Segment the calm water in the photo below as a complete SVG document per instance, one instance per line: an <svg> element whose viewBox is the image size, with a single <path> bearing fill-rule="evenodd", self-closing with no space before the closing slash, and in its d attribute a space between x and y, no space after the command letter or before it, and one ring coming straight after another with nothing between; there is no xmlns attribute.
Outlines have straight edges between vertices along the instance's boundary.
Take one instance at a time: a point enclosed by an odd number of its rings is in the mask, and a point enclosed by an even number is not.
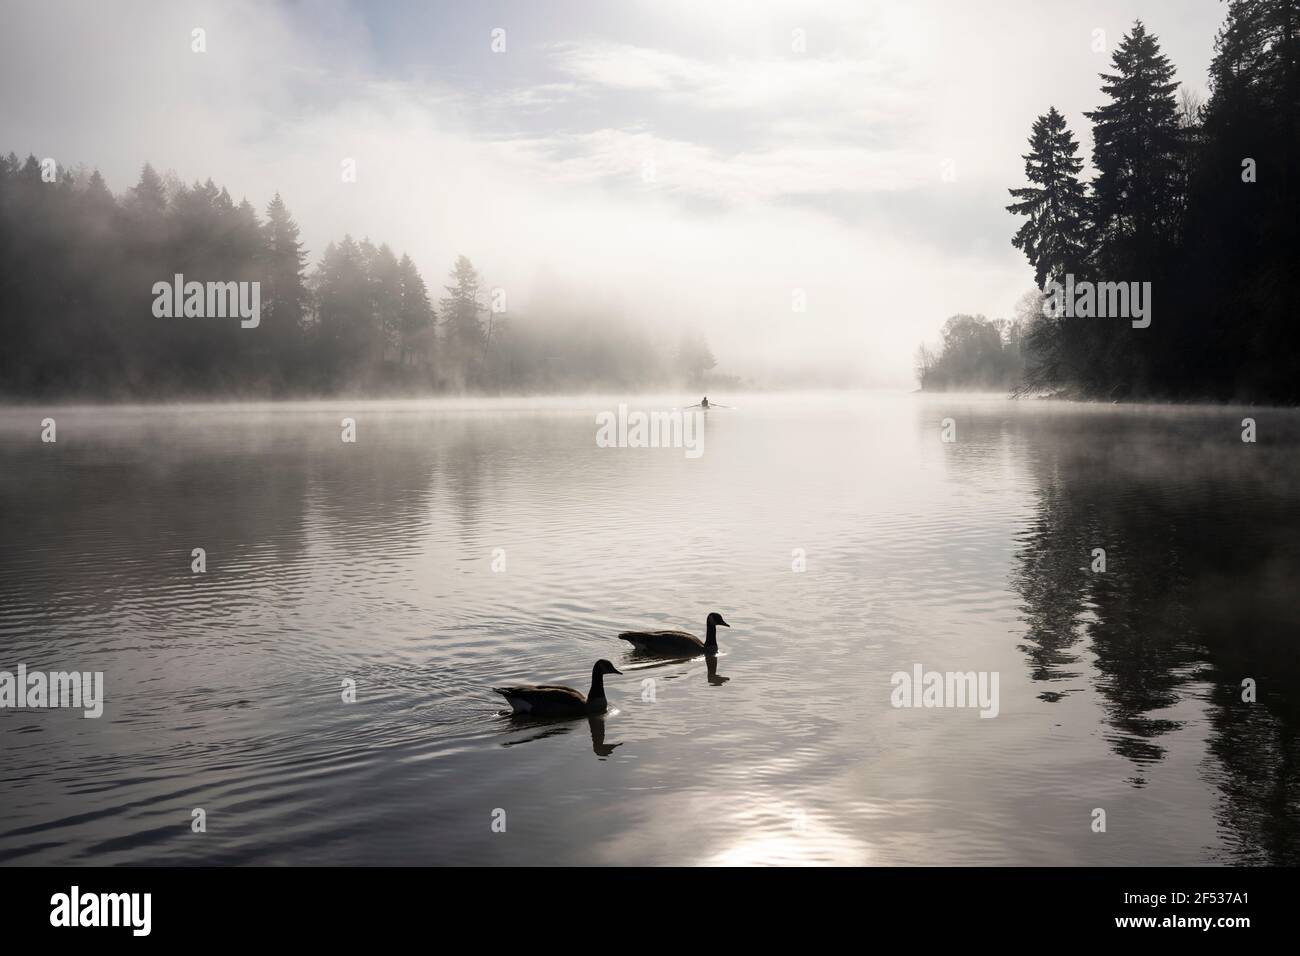
<svg viewBox="0 0 1300 956"><path fill-rule="evenodd" d="M709 414L701 459L673 450L597 449L593 415L618 399L111 409L10 409L0 412L0 668L103 670L108 702L99 721L68 711L0 711L0 861L19 864L706 863L1025 864L1300 863L1300 664L1295 617L1300 565L1300 416L1258 409L1259 443L1240 442L1242 409L1119 407L922 396L747 396ZM585 685L599 656L626 672L607 680L613 711L601 722L518 723L502 716L492 685L519 679ZM927 669L999 672L1001 713L890 707L890 674L920 663ZM626 628L701 627L711 609L729 620L713 682L703 660L638 669L614 634ZM56 416L58 443L41 444L39 421ZM340 442L342 416L357 418L357 444ZM207 574L190 573L192 548L207 549ZM1107 549L1106 573L1090 571L1092 548ZM1240 682L1257 680L1258 702L1242 703ZM341 680L357 681L357 703L341 701ZM191 833L191 810L202 807L208 832ZM1095 807L1107 811L1107 833L1090 831ZM955 419L957 442L941 442L942 418Z"/></svg>

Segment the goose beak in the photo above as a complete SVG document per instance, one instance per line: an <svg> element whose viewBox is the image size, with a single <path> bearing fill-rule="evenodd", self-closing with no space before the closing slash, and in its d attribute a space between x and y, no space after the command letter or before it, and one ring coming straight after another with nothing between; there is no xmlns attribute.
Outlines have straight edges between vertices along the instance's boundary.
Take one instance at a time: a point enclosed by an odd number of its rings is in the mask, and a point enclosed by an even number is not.
<svg viewBox="0 0 1300 956"><path fill-rule="evenodd" d="M610 672L621 676L622 672L618 670L610 664Z"/></svg>
<svg viewBox="0 0 1300 956"><path fill-rule="evenodd" d="M719 616L717 623L725 627L730 627L730 625L724 620Z"/></svg>

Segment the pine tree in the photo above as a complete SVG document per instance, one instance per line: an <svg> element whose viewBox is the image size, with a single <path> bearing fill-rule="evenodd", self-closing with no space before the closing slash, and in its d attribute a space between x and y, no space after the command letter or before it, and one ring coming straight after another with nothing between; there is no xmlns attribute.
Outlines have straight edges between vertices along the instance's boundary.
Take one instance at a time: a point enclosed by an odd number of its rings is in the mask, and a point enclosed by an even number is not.
<svg viewBox="0 0 1300 956"><path fill-rule="evenodd" d="M1006 207L1009 212L1027 217L1013 239L1013 245L1024 252L1035 270L1036 283L1040 288L1050 279L1059 280L1067 273L1081 271L1086 245L1086 198L1084 185L1079 177L1083 162L1078 156L1078 144L1061 114L1053 107L1034 122L1030 138L1030 152L1024 155L1026 179L1033 185L1008 190L1018 201Z"/></svg>
<svg viewBox="0 0 1300 956"><path fill-rule="evenodd" d="M342 241L328 246L314 277L322 360L326 377L336 381L372 365L374 342L370 291L363 248L349 234Z"/></svg>
<svg viewBox="0 0 1300 956"><path fill-rule="evenodd" d="M1296 264L1300 256L1300 0L1231 0L1210 68L1211 97L1205 108L1202 158L1191 188L1191 219L1187 227L1192 307L1183 324L1194 337L1200 375L1219 393L1292 402L1300 397L1295 370L1300 361L1300 333L1294 321L1293 288Z"/></svg>
<svg viewBox="0 0 1300 956"><path fill-rule="evenodd" d="M445 334L447 358L452 364L452 371L465 383L476 379L486 335L479 315L483 310L479 302L480 278L469 259L460 255L450 275L453 283L444 287L449 294L441 299L440 308Z"/></svg>
<svg viewBox="0 0 1300 956"><path fill-rule="evenodd" d="M267 207L266 221L262 227L263 322L272 360L281 381L292 380L299 375L298 362L300 337L306 316L309 297L304 271L307 254L300 239L300 231L278 191Z"/></svg>
<svg viewBox="0 0 1300 956"><path fill-rule="evenodd" d="M98 169L95 169L89 178L82 199L82 204L88 227L101 235L107 234L112 227L112 219L117 210L117 204Z"/></svg>
<svg viewBox="0 0 1300 956"><path fill-rule="evenodd" d="M142 169L140 180L131 190L130 203L142 217L161 218L167 207L167 196L162 180L150 163L145 163Z"/></svg>
<svg viewBox="0 0 1300 956"><path fill-rule="evenodd" d="M400 361L401 333L402 291L398 260L388 244L381 244L369 259L369 275L375 324L382 343L379 354L382 360Z"/></svg>
<svg viewBox="0 0 1300 956"><path fill-rule="evenodd" d="M308 295L305 283L304 273L307 254L300 239L300 231L278 191L268 205L263 232L266 284L263 298L265 315L277 327L284 329L296 329L301 323L305 314Z"/></svg>
<svg viewBox="0 0 1300 956"><path fill-rule="evenodd" d="M1158 254L1174 241L1179 224L1180 198L1175 190L1180 178L1182 136L1179 129L1174 68L1161 52L1157 40L1138 19L1112 56L1113 74L1101 74L1103 91L1111 101L1086 115L1093 123L1093 162L1098 174L1093 182L1095 223L1098 230L1099 269L1106 274L1129 270L1150 276Z"/></svg>
<svg viewBox="0 0 1300 956"><path fill-rule="evenodd" d="M404 254L398 264L401 302L399 324L401 359L402 364L425 365L432 361L435 339L434 333L436 317L430 301L426 285L410 256Z"/></svg>
<svg viewBox="0 0 1300 956"><path fill-rule="evenodd" d="M1054 107L1034 121L1030 138L1030 152L1024 155L1026 179L1034 185L1008 190L1019 201L1006 207L1009 212L1027 217L1011 242L1024 252L1035 269L1035 282L1041 289L1049 281L1064 282L1067 274L1084 277L1088 250L1088 202L1084 186L1079 177L1082 166L1077 143L1063 116ZM1026 346L1032 357L1030 387L1055 386L1077 378L1087 330L1079 328L1076 321L1062 317L1038 316L1026 329Z"/></svg>

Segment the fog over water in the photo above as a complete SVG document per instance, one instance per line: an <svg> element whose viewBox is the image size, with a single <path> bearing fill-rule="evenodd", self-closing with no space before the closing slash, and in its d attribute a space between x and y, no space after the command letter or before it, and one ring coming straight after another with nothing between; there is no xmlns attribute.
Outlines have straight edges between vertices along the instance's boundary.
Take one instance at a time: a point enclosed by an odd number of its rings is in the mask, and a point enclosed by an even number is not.
<svg viewBox="0 0 1300 956"><path fill-rule="evenodd" d="M4 714L0 859L13 863L1095 863L1300 862L1294 776L1300 692L1293 624L1300 421L1294 412L1256 410L1265 439L1240 442L1242 409L1080 406L968 396L740 395L705 420L704 451L597 447L595 416L617 398L56 409L58 444L34 441L30 408L0 414L1 641L7 664L105 671L105 717L27 710ZM513 722L489 688L521 679L581 685L600 656L625 673L607 678L611 713L594 721ZM892 674L925 670L997 672L1000 712L892 707ZM674 627L701 633L707 612L726 616L719 658L650 666L615 639L619 630ZM1090 832L1092 808L1107 808L1108 835ZM341 417L357 420L357 443L340 443ZM193 808L207 810L207 833L189 832ZM1258 703L1241 702L1245 677L1259 680ZM192 548L206 548L206 574L191 573ZM493 810L507 811L507 835L491 832ZM356 680L356 704L341 703L342 680ZM1106 573L1092 572L1094 547L1107 549ZM636 407L667 407L672 396L643 396ZM942 441L945 417L956 423L956 442Z"/></svg>

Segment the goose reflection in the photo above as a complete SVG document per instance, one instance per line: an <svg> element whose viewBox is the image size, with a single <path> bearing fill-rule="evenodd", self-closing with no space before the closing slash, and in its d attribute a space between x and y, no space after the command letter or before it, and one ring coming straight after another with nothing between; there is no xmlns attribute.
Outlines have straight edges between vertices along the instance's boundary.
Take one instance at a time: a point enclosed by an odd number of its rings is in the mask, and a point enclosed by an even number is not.
<svg viewBox="0 0 1300 956"><path fill-rule="evenodd" d="M675 668L682 664L683 668L665 676L663 680L673 680L690 676L691 666L699 657L688 657L664 658L652 652L634 651L628 656L632 663L623 665L630 671L641 671L664 668ZM706 666L706 676L709 684L719 686L729 681L732 678L717 674L719 655L715 654L704 655Z"/></svg>
<svg viewBox="0 0 1300 956"><path fill-rule="evenodd" d="M570 718L535 718L529 722L537 725L534 731L523 737L516 737L502 742L502 747L511 747L534 742L570 733L577 727L577 721ZM602 759L611 756L616 748L622 746L625 741L606 743L606 714L592 715L587 717L593 753ZM516 717L510 723L506 730L517 730L523 721ZM617 710L610 713L618 714Z"/></svg>
<svg viewBox="0 0 1300 956"><path fill-rule="evenodd" d="M526 736L507 740L502 743L502 747L510 747L537 741L571 732L573 728L573 722L568 720L540 720L536 723L547 725L539 728L536 732ZM517 727L518 721L512 726Z"/></svg>
<svg viewBox="0 0 1300 956"><path fill-rule="evenodd" d="M707 679L709 684L717 686L725 683L731 679L728 677L719 675L717 672L718 659L716 655L710 655L706 657Z"/></svg>
<svg viewBox="0 0 1300 956"><path fill-rule="evenodd" d="M602 758L610 756L617 747L622 746L623 742L609 744L605 743L605 715L592 715L587 718L590 732L593 753Z"/></svg>

